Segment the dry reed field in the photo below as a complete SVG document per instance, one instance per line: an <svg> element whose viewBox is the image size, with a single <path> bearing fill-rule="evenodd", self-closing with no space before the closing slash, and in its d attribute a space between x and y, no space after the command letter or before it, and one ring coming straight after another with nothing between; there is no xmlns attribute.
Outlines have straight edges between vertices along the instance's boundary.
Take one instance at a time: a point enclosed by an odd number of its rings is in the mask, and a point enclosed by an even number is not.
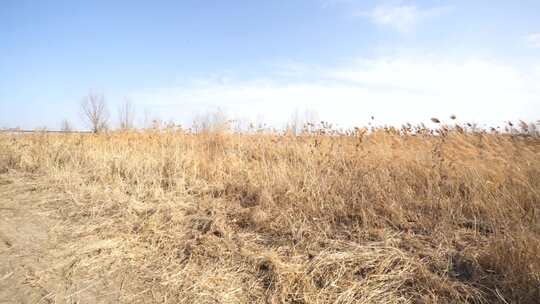
<svg viewBox="0 0 540 304"><path fill-rule="evenodd" d="M464 131L460 128L442 128L435 132L418 127L408 127L342 132L315 132L298 136L278 134L236 134L228 132L191 133L177 130L111 132L99 134L60 134L0 135L0 210L5 226L8 209L20 208L18 225L31 233L46 233L36 240L22 242L4 229L0 260L11 261L11 267L30 254L39 254L39 265L29 269L30 261L16 271L0 267L0 284L4 297L13 296L17 284L29 303L536 303L540 297L540 137L518 134Z"/></svg>

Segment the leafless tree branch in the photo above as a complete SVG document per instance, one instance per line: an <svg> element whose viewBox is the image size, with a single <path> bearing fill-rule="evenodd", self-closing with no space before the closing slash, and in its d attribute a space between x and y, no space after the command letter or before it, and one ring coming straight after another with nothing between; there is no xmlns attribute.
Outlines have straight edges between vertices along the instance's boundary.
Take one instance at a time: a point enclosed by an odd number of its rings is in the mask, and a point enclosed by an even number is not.
<svg viewBox="0 0 540 304"><path fill-rule="evenodd" d="M106 130L108 126L109 114L106 105L104 96L101 94L89 93L83 100L81 104L82 117L84 121L91 130L92 132L97 133Z"/></svg>

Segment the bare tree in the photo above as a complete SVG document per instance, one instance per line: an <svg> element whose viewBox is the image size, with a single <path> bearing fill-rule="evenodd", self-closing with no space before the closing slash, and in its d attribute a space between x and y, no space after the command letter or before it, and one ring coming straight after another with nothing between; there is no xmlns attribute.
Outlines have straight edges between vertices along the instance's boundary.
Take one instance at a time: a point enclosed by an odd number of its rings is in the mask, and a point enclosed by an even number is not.
<svg viewBox="0 0 540 304"><path fill-rule="evenodd" d="M192 126L193 130L197 133L216 132L225 132L229 131L231 122L228 118L226 112L219 108L214 111L209 111L205 114L201 115L197 115L194 119Z"/></svg>
<svg viewBox="0 0 540 304"><path fill-rule="evenodd" d="M145 108L144 111L144 119L142 124L144 129L150 129L152 126L151 112L150 111L148 108Z"/></svg>
<svg viewBox="0 0 540 304"><path fill-rule="evenodd" d="M108 125L109 115L106 105L104 96L101 94L89 93L83 100L81 104L82 116L86 124L90 127L92 132L97 133L107 129Z"/></svg>
<svg viewBox="0 0 540 304"><path fill-rule="evenodd" d="M69 132L73 131L73 128L69 120L68 119L64 119L61 123L61 128L60 128L62 132Z"/></svg>
<svg viewBox="0 0 540 304"><path fill-rule="evenodd" d="M310 109L306 109L304 113L303 130L310 133L315 131L318 129L319 125L319 116L316 110Z"/></svg>
<svg viewBox="0 0 540 304"><path fill-rule="evenodd" d="M133 105L130 100L126 99L125 99L123 103L120 105L118 112L119 118L119 126L121 130L128 130L133 128L134 126L135 113L135 109Z"/></svg>
<svg viewBox="0 0 540 304"><path fill-rule="evenodd" d="M286 126L287 133L288 132L289 132L294 135L298 135L300 132L302 127L302 123L298 108L297 110L296 108L291 115L291 116Z"/></svg>
<svg viewBox="0 0 540 304"><path fill-rule="evenodd" d="M295 109L286 125L286 130L294 135L298 135L304 131L309 132L314 131L317 127L319 118L318 113L314 110L306 109L302 115L299 109Z"/></svg>
<svg viewBox="0 0 540 304"><path fill-rule="evenodd" d="M267 125L265 121L265 115L258 113L255 119L254 127L256 128L257 132L264 132L267 127Z"/></svg>

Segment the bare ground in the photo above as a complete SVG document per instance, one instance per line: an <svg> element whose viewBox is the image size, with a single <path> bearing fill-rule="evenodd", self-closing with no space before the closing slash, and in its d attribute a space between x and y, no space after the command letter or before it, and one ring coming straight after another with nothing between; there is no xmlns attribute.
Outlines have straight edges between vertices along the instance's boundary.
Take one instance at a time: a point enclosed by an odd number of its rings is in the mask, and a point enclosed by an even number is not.
<svg viewBox="0 0 540 304"><path fill-rule="evenodd" d="M40 179L32 176L12 175L0 175L0 303L114 303L120 300L120 286L113 284L105 284L105 278L94 278L80 274L74 274L70 269L80 260L81 254L73 248L68 241L69 231L63 231L62 219L57 212L49 210L44 205L61 198L62 194L54 193L38 184ZM115 280L111 279L108 283Z"/></svg>

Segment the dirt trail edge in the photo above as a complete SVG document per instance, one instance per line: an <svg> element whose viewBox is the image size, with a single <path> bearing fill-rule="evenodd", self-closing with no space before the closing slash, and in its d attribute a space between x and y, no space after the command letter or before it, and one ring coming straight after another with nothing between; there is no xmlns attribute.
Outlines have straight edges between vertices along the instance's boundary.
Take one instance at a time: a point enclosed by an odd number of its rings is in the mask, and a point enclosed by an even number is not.
<svg viewBox="0 0 540 304"><path fill-rule="evenodd" d="M70 274L70 268L77 260L76 254L69 250L61 237L62 231L61 219L45 209L43 205L59 196L40 185L38 177L7 174L0 174L0 303L112 303L117 302L109 291L106 296L99 296L100 291L104 292L103 286L104 282L80 278L76 279Z"/></svg>

